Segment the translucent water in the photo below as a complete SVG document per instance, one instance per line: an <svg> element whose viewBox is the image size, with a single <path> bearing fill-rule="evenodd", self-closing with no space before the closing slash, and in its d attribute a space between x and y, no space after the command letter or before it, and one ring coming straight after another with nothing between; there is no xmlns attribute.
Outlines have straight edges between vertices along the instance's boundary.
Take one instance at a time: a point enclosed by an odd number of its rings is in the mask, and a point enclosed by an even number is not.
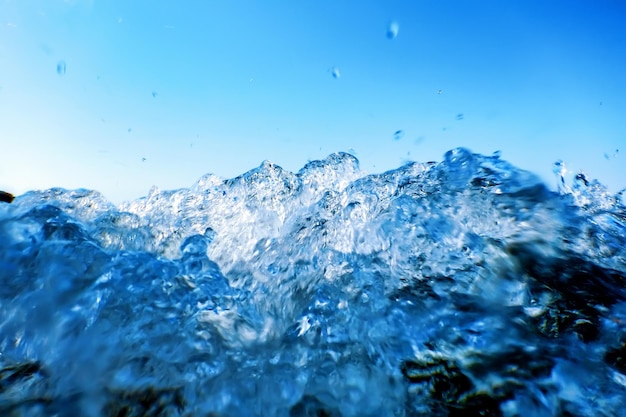
<svg viewBox="0 0 626 417"><path fill-rule="evenodd" d="M153 187L148 196L116 207L95 191L55 189L18 196L13 204L0 204L0 416L417 416L490 415L513 416L616 416L626 407L626 212L620 195L611 195L598 181L579 180L552 193L534 174L515 168L502 159L457 149L447 152L442 163L412 163L379 175L365 175L352 155L340 153L307 165L295 174L269 162L232 180L206 174L190 188L164 192Z"/></svg>

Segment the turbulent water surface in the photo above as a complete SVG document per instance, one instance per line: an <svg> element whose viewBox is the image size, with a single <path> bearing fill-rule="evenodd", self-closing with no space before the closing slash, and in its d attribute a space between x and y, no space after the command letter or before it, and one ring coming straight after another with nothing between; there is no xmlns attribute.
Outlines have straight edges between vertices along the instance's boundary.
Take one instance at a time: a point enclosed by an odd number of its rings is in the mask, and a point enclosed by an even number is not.
<svg viewBox="0 0 626 417"><path fill-rule="evenodd" d="M151 190L147 197L115 207L95 191L54 189L18 196L13 204L0 204L0 415L19 416L535 416L617 416L626 409L626 213L622 199L583 177L553 193L537 177L498 158L455 148L439 163L413 163L383 174L365 175L352 155L340 153L308 164L295 175L269 162L232 180L206 175L189 189L170 191Z"/></svg>

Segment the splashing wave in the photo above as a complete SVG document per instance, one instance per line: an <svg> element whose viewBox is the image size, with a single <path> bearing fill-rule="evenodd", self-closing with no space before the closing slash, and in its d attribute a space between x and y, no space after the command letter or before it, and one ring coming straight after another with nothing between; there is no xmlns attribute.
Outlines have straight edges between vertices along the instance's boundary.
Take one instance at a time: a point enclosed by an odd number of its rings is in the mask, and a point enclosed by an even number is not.
<svg viewBox="0 0 626 417"><path fill-rule="evenodd" d="M189 189L163 191L153 188L147 197L115 207L95 191L55 189L18 196L13 204L0 206L0 414L22 416L192 416L292 416L617 415L626 407L626 210L621 200L596 182L577 183L555 194L531 173L517 169L497 156L482 156L461 148L447 152L442 163L413 163L379 175L365 175L353 156L339 152L291 173L269 162L230 181L206 174Z"/></svg>

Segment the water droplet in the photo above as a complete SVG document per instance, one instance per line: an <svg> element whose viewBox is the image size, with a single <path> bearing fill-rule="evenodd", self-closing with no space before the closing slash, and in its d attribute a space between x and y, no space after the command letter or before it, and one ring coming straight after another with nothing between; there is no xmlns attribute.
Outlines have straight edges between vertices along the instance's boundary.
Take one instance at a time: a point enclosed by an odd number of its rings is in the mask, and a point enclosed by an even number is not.
<svg viewBox="0 0 626 417"><path fill-rule="evenodd" d="M464 119L464 115L462 113L459 113L458 115L457 113L456 120L462 120Z"/></svg>
<svg viewBox="0 0 626 417"><path fill-rule="evenodd" d="M389 23L386 31L386 35L388 39L394 39L397 37L399 29L399 24L395 21L393 21Z"/></svg>
<svg viewBox="0 0 626 417"><path fill-rule="evenodd" d="M65 75L66 71L66 65L65 61L61 60L57 63L57 65L56 70L58 74L62 76Z"/></svg>
<svg viewBox="0 0 626 417"><path fill-rule="evenodd" d="M332 67L331 70L331 74L333 78L337 79L341 76L339 68L335 67Z"/></svg>
<svg viewBox="0 0 626 417"><path fill-rule="evenodd" d="M404 131L402 130L397 130L394 134L393 136L394 140L398 140L402 139L404 135Z"/></svg>
<svg viewBox="0 0 626 417"><path fill-rule="evenodd" d="M159 95L158 94L156 91L152 91L152 97L155 98Z"/></svg>
<svg viewBox="0 0 626 417"><path fill-rule="evenodd" d="M564 185L565 184L565 180L564 178L568 171L565 164L562 160L557 160L553 165L553 173L557 176L560 181L560 183Z"/></svg>
<svg viewBox="0 0 626 417"><path fill-rule="evenodd" d="M575 179L576 180L583 183L585 186L589 186L589 179L588 181L586 174L583 172L581 171L576 174Z"/></svg>

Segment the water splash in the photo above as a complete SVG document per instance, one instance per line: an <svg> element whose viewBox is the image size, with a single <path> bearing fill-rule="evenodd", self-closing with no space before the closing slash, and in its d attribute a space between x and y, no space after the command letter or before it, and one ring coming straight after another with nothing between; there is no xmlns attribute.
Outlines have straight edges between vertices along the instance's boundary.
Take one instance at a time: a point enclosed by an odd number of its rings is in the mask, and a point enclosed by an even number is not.
<svg viewBox="0 0 626 417"><path fill-rule="evenodd" d="M460 412L477 415L618 415L626 404L623 393L626 308L626 209L595 180L578 181L554 194L534 174L515 168L497 155L485 156L461 148L448 151L440 163L411 163L383 174L365 175L354 156L342 152L310 163L294 174L269 161L232 180L205 174L191 188L163 192L154 186L148 196L116 207L90 190L29 192L0 207L0 409L6 415L293 415L424 415L445 416Z"/></svg>

